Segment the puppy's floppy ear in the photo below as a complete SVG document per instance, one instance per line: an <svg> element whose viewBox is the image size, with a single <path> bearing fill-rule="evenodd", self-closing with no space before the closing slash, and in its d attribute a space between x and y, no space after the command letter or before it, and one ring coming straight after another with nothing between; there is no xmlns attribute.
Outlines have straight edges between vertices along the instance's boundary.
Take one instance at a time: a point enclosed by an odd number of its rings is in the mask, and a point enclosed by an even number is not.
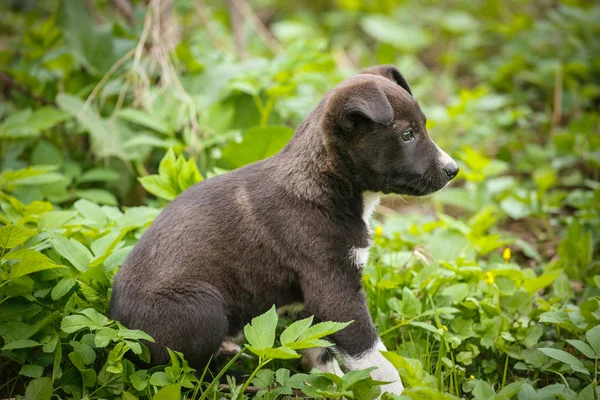
<svg viewBox="0 0 600 400"><path fill-rule="evenodd" d="M334 122L347 132L354 129L357 121L362 118L372 121L379 124L389 125L393 120L394 116L393 110L389 101L381 88L376 84L372 82L367 82L356 85L348 86L337 91L329 102L329 116L335 120Z"/></svg>
<svg viewBox="0 0 600 400"><path fill-rule="evenodd" d="M384 77L394 82L404 89L412 96L412 92L406 80L403 76L398 69L391 65L383 65L381 66L371 67L361 72L362 74L366 74L379 75Z"/></svg>

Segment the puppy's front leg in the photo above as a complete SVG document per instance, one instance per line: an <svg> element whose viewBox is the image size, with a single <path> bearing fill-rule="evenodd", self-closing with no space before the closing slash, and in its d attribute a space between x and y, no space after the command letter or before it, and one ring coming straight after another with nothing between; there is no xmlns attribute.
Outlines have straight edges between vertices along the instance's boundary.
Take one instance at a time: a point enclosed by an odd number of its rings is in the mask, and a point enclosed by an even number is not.
<svg viewBox="0 0 600 400"><path fill-rule="evenodd" d="M325 321L354 322L341 331L332 335L332 339L343 362L343 367L349 370L364 369L370 367L378 368L370 373L374 380L391 382L381 386L382 392L401 394L404 388L396 368L379 352L386 349L378 335L368 312L364 294L358 284L349 282L344 283L344 278L330 280L327 289L323 289L323 281L304 290L305 309L309 313L313 313L318 320Z"/></svg>

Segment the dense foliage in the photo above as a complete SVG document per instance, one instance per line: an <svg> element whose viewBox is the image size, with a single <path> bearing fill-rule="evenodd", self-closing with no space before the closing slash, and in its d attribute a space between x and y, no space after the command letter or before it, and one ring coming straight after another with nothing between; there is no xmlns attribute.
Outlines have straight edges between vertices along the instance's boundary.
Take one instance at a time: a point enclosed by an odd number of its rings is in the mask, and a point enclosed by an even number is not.
<svg viewBox="0 0 600 400"><path fill-rule="evenodd" d="M401 399L598 399L598 360L600 356L600 54L600 5L587 1L463 0L441 3L434 1L327 1L233 0L228 8L219 1L134 1L130 10L128 1L11 0L0 3L0 390L0 397L51 398L179 398L257 397L273 399L280 396L374 399L380 392L365 370L340 377L302 370L297 349L327 345L326 336L344 327L336 322L313 325L310 319L293 323L271 310L247 326L244 351L215 371L192 371L180 354L172 351L170 365L140 370L129 358L147 360L146 333L129 329L106 317L112 279L133 245L166 203L195 182L269 156L279 150L322 95L340 80L372 64L393 63L404 73L428 118L428 130L437 143L459 161L461 171L454 185L428 199L390 197L378 210L374 227L374 246L363 278L370 309L388 351L385 356L398 368L407 388ZM224 385L225 371L237 370L251 376L243 384L230 375Z"/></svg>

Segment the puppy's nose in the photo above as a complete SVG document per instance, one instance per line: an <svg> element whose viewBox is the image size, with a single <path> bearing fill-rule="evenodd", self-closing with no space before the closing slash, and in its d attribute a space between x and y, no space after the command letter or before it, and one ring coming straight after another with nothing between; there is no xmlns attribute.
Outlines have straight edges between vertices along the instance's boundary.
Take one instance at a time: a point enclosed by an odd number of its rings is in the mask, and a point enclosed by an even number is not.
<svg viewBox="0 0 600 400"><path fill-rule="evenodd" d="M454 161L453 163L444 167L444 170L447 176L450 180L452 179L458 174L459 170L459 169L456 163Z"/></svg>

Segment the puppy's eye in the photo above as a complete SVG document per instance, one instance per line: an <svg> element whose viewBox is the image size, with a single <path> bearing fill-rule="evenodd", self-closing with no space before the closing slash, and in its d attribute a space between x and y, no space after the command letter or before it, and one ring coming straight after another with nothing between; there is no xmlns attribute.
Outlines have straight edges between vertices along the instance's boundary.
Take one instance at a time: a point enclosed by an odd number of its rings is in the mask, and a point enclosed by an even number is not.
<svg viewBox="0 0 600 400"><path fill-rule="evenodd" d="M413 132L412 129L407 129L407 130L403 132L401 136L402 140L407 142L413 140L414 138Z"/></svg>

